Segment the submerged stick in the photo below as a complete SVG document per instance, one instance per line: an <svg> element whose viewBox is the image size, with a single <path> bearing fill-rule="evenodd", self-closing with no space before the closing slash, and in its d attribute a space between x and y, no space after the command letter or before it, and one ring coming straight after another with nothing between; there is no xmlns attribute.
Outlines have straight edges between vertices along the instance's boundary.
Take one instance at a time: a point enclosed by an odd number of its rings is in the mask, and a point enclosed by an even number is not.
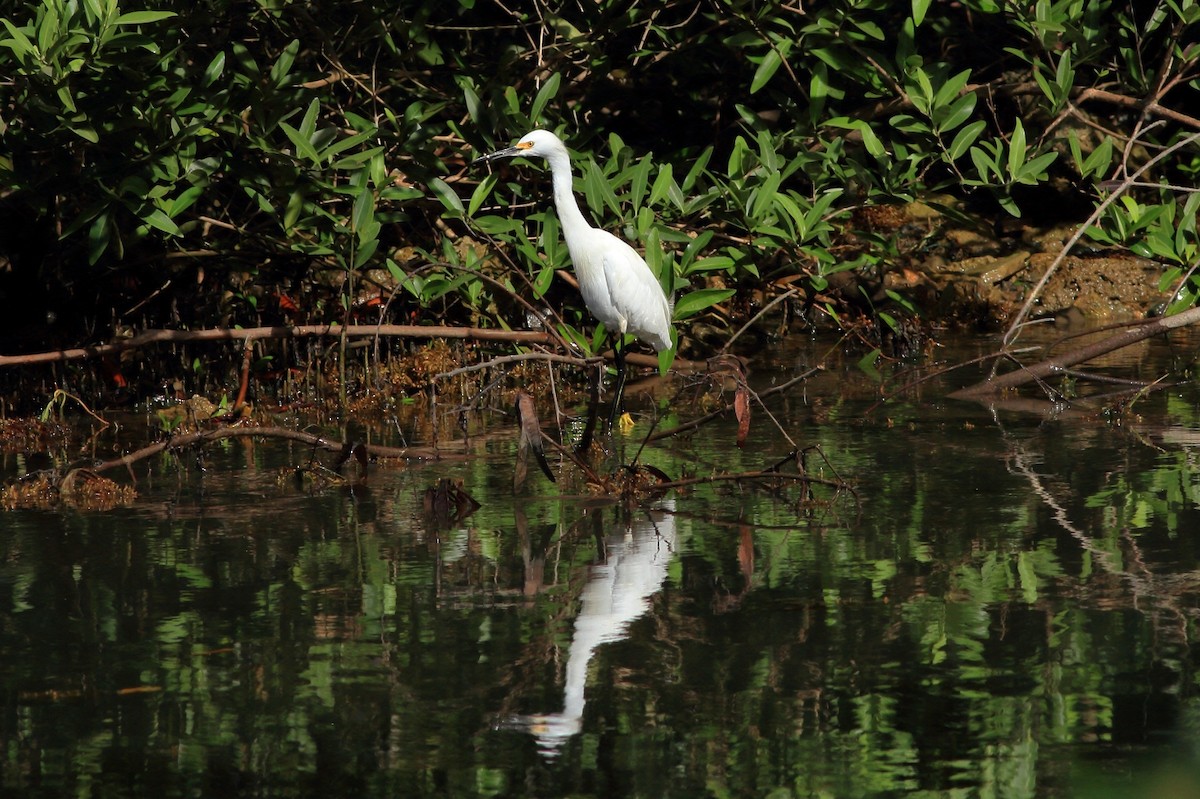
<svg viewBox="0 0 1200 799"><path fill-rule="evenodd" d="M182 343L216 341L248 341L268 339L288 339L326 337L369 338L378 336L423 339L449 339L502 342L525 345L536 344L552 345L558 340L545 331L520 331L450 326L416 325L347 325L331 324L189 330L149 329L129 338L91 346L19 355L0 355L0 368L86 359L162 343ZM658 365L658 357L629 352L627 362L640 366L653 367ZM677 358L673 367L676 371L696 371L702 364ZM610 357L612 353L605 353L600 357ZM544 354L535 357L550 359Z"/></svg>
<svg viewBox="0 0 1200 799"><path fill-rule="evenodd" d="M1002 391L1059 374L1071 367L1141 341L1152 336L1200 322L1200 307L1194 307L1175 315L1139 322L1137 326L1062 355L1049 358L1027 367L1023 367L952 392L948 396L955 399L975 399L997 394Z"/></svg>
<svg viewBox="0 0 1200 799"><path fill-rule="evenodd" d="M343 441L281 427L222 427L174 435L168 438L116 458L71 469L61 481L66 484L75 477L76 473L83 471L98 473L121 467L128 468L137 462L145 460L166 450L177 450L198 444L230 438L245 437L275 438L297 441L326 451L341 452L347 447ZM443 458L443 454L428 448L413 447L398 448L375 445L363 445L370 457L398 458L414 460L437 460Z"/></svg>
<svg viewBox="0 0 1200 799"><path fill-rule="evenodd" d="M524 344L550 344L556 340L544 331L516 331L448 326L399 325L345 325L331 324L240 328L221 328L197 330L150 329L129 338L92 346L21 355L0 355L0 367L79 360L160 343L178 343L209 341L304 338L311 337L333 337L364 338L378 336L415 338L439 338L484 341L500 341Z"/></svg>

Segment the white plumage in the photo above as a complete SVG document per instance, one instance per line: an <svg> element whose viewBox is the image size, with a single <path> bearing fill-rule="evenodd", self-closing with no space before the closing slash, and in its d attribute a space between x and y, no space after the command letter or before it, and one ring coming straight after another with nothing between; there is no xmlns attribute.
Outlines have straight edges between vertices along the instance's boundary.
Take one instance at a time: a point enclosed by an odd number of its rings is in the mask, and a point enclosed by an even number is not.
<svg viewBox="0 0 1200 799"><path fill-rule="evenodd" d="M671 348L671 304L646 262L629 244L609 232L592 227L581 213L573 192L569 154L563 142L554 134L545 130L535 130L522 137L516 145L481 157L475 163L510 157L542 157L548 162L551 172L555 206L585 304L594 317L615 334L614 352L619 376L613 406L614 417L620 402L625 379L623 337L629 333L660 352Z"/></svg>

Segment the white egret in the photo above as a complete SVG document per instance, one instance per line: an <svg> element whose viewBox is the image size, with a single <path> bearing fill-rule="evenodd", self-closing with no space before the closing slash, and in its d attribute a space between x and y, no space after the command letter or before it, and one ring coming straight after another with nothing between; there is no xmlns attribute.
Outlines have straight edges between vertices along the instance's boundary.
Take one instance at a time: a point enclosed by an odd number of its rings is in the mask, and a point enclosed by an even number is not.
<svg viewBox="0 0 1200 799"><path fill-rule="evenodd" d="M589 311L613 334L617 383L609 422L611 427L617 416L625 383L625 338L628 333L660 352L671 348L671 303L644 259L627 243L609 232L592 227L581 213L573 192L569 154L563 142L554 134L545 130L535 130L522 137L514 146L479 157L474 164L512 157L541 157L547 161L551 171L554 203L584 301Z"/></svg>

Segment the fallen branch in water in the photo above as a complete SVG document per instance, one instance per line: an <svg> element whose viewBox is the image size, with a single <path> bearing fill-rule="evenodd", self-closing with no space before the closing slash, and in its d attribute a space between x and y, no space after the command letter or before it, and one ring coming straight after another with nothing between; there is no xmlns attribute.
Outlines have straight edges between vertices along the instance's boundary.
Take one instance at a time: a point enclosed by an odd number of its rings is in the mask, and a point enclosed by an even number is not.
<svg viewBox="0 0 1200 799"><path fill-rule="evenodd" d="M473 341L495 341L526 345L536 344L553 345L557 340L552 334L542 331L520 331L450 326L403 325L342 325L332 324L191 330L150 329L129 338L92 346L20 355L0 355L0 367L29 365L86 359L162 343L187 343L217 341L243 341L324 337L338 338L344 335L348 338L392 337L426 339L453 339ZM659 364L657 356L629 352L625 358L631 365L655 367ZM677 358L672 368L682 371L698 371L704 364ZM570 356L557 356L565 362L577 363L589 360ZM554 360L553 356L541 354L527 357ZM600 356L612 361L613 355L610 349Z"/></svg>
<svg viewBox="0 0 1200 799"><path fill-rule="evenodd" d="M724 482L768 483L774 481L797 483L805 485L823 485L840 491L844 490L857 497L857 494L849 483L842 481L802 474L794 474L759 470L728 474L719 474L700 477L683 478L659 483L655 485L655 490L665 491L669 489Z"/></svg>
<svg viewBox="0 0 1200 799"><path fill-rule="evenodd" d="M1195 307L1175 315L1138 322L1136 326L1059 356L1051 357L1030 366L1022 367L998 376L987 379L950 393L948 397L956 399L976 399L994 395L1000 392L1059 374L1076 365L1134 344L1152 336L1164 333L1200 322L1200 307Z"/></svg>
<svg viewBox="0 0 1200 799"><path fill-rule="evenodd" d="M365 448L368 457L416 460L438 460L446 458L448 454L427 448L415 447L398 448L376 445L354 444L292 429L277 427L228 426L177 434L116 458L73 468L65 474L60 484L70 485L81 472L98 473L121 467L128 469L134 464L152 457L166 450L179 450L192 446L230 438L254 437L282 439L295 441L330 452L344 452L352 446Z"/></svg>
<svg viewBox="0 0 1200 799"><path fill-rule="evenodd" d="M516 331L448 326L399 325L333 325L262 326L257 328L223 328L199 330L175 330L157 329L147 330L129 338L92 346L21 355L0 355L0 367L59 362L90 358L161 343L189 343L193 342L324 337L368 338L373 337L438 338L483 341L500 341L523 344L549 344L556 341L551 334L541 331Z"/></svg>

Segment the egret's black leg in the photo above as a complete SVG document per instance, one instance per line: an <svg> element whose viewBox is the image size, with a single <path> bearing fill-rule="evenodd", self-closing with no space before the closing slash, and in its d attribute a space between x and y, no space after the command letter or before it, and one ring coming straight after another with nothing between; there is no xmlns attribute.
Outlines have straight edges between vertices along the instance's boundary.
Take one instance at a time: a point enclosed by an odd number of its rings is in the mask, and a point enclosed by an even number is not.
<svg viewBox="0 0 1200 799"><path fill-rule="evenodd" d="M614 353L616 373L616 385L609 420L609 427L611 431L620 413L626 377L624 336L618 334L615 340Z"/></svg>

